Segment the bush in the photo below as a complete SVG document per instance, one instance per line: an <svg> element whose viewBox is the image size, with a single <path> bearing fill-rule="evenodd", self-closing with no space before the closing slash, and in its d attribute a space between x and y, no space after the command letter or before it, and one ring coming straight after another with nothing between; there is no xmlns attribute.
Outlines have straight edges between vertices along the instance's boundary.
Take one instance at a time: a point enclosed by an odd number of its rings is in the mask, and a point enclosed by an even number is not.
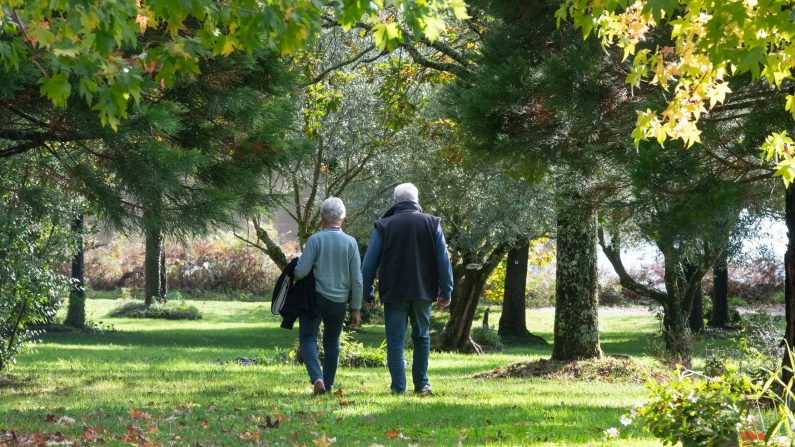
<svg viewBox="0 0 795 447"><path fill-rule="evenodd" d="M114 318L144 318L174 320L196 320L202 318L201 312L195 307L184 302L171 302L164 304L155 303L148 307L142 301L129 301L122 304L110 312L108 316Z"/></svg>
<svg viewBox="0 0 795 447"><path fill-rule="evenodd" d="M729 371L717 377L705 377L691 371L680 370L674 380L663 384L652 378L646 384L650 394L648 400L635 406L629 415L622 417L621 422L625 425L636 423L666 444L673 445L681 441L684 447L699 446L741 445L740 440L741 433L746 430L757 431L758 427L753 426L754 419L749 418L760 389L750 378L735 371Z"/></svg>
<svg viewBox="0 0 795 447"><path fill-rule="evenodd" d="M73 215L66 204L66 199L57 191L38 185L26 170L16 169L28 159L20 158L0 162L0 372L15 362L16 356L29 347L41 333L39 326L54 322L55 312L61 298L68 293L69 279L55 272L54 263L66 255L70 241L69 221Z"/></svg>
<svg viewBox="0 0 795 447"><path fill-rule="evenodd" d="M340 338L340 352L339 365L349 367L383 367L386 363L386 341L383 341L379 347L375 348L366 347L360 342L354 340L349 332L343 331ZM298 340L295 341L291 352L291 356L297 364L303 364L304 360ZM318 353L320 361L322 362L324 355L322 343L318 343ZM319 340L322 339L322 334L319 334Z"/></svg>
<svg viewBox="0 0 795 447"><path fill-rule="evenodd" d="M228 235L220 235L214 240L193 240L184 245L169 243L165 244L167 279L170 288L180 289L190 294L208 291L242 293L247 300L253 301L256 296L258 301L270 294L274 283L280 272L272 262L261 252ZM87 282L94 290L113 290L121 288L140 290L143 286L144 247L142 243L116 238L106 244L94 247L86 251L86 270Z"/></svg>
<svg viewBox="0 0 795 447"><path fill-rule="evenodd" d="M470 335L473 341L482 347L492 348L489 350L501 350L504 346L502 341L497 331L491 327L480 326L472 329Z"/></svg>

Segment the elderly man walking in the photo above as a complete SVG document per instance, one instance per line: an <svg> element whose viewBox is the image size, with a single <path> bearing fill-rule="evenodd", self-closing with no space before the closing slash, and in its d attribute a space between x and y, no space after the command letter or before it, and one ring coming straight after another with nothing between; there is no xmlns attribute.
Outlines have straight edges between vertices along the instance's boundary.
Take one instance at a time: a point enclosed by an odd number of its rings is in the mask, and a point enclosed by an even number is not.
<svg viewBox="0 0 795 447"><path fill-rule="evenodd" d="M449 306L453 285L452 270L439 218L422 212L419 202L417 187L410 183L403 183L395 188L393 198L394 204L375 225L362 266L364 290L369 306L374 302L374 279L378 270L380 300L384 305L387 346L387 363L391 378L391 391L400 395L406 391L404 348L408 320L411 322L414 347L412 369L412 376L415 393L431 394L427 372L430 349L430 336L429 332L431 304L435 301L440 308Z"/></svg>
<svg viewBox="0 0 795 447"><path fill-rule="evenodd" d="M320 210L323 229L309 237L295 269L296 279L304 278L312 271L314 275L317 299L316 308L317 316L299 316L299 340L307 371L315 394L320 394L331 390L334 384L340 350L340 340L349 296L351 301L352 325L357 326L361 320L360 311L362 300L362 282L360 257L356 240L341 230L346 214L345 206L340 198L330 197L321 204ZM324 352L323 367L321 371L317 347L318 332L321 321L324 325L323 342Z"/></svg>

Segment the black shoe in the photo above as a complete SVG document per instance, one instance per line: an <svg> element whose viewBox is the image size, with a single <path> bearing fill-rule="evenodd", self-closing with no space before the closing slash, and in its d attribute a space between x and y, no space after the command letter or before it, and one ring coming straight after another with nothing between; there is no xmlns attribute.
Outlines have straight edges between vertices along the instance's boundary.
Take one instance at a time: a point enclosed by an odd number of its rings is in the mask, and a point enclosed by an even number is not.
<svg viewBox="0 0 795 447"><path fill-rule="evenodd" d="M415 394L416 394L424 396L430 395L432 394L432 390L430 385L426 385L421 388L415 388Z"/></svg>

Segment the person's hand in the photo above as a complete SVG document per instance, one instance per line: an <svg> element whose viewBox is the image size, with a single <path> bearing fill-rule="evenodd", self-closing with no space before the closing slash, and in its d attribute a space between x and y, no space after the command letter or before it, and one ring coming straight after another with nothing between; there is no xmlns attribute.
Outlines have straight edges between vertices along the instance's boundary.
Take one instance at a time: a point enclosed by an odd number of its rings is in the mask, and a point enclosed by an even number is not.
<svg viewBox="0 0 795 447"><path fill-rule="evenodd" d="M351 312L351 326L355 327L360 325L361 323L361 314L359 309L353 309Z"/></svg>
<svg viewBox="0 0 795 447"><path fill-rule="evenodd" d="M443 309L448 307L451 303L451 299L450 298L446 298L439 296L436 303L438 309Z"/></svg>

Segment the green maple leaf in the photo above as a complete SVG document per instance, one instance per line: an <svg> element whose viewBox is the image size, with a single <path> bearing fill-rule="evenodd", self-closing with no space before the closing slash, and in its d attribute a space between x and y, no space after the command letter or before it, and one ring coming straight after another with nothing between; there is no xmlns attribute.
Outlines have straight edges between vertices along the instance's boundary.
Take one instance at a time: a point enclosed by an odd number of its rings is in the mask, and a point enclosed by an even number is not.
<svg viewBox="0 0 795 447"><path fill-rule="evenodd" d="M58 73L50 77L43 79L40 89L40 94L47 97L57 107L65 107L67 100L71 93L71 86L66 75L62 73Z"/></svg>

